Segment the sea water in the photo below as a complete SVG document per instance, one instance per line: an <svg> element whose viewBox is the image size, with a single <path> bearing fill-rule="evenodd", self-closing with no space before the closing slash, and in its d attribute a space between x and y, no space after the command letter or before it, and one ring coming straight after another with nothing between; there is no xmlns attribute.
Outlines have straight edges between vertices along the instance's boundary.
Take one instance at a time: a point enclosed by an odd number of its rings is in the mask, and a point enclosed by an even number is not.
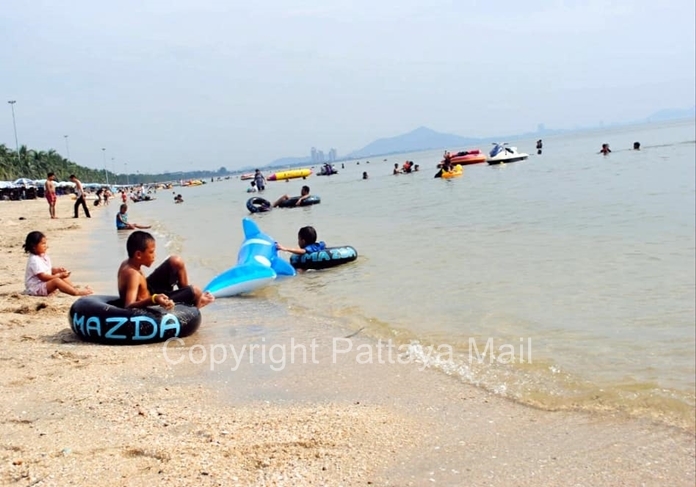
<svg viewBox="0 0 696 487"><path fill-rule="evenodd" d="M232 335L245 337L272 336L274 341L305 336L327 325L360 332L362 336L408 346L407 353L421 364L512 399L550 409L623 410L693 427L695 378L695 128L693 122L638 126L545 138L543 155L536 155L534 140L515 141L520 151L532 154L527 161L498 166L466 166L463 177L450 180L433 179L442 150L376 157L337 164L338 175L269 183L264 194L246 193L249 183L236 177L199 186L157 191L155 201L129 205L130 221L153 224L158 240L158 262L170 252L184 255L193 281L202 285L234 264L243 237L241 219L250 215L244 203L253 195L272 201L284 194L297 195L305 183L322 199L319 205L251 215L263 231L285 246L296 246L298 228L311 224L328 246L350 245L358 249L359 260L346 266L285 279L245 297L221 299L206 310L205 342ZM125 257L125 235L101 237L101 251ZM392 176L393 165L410 159L421 167L417 173ZM615 151L606 157L597 153L605 141ZM173 204L175 193L183 194L184 204ZM641 141L642 151L631 150L634 141Z"/></svg>

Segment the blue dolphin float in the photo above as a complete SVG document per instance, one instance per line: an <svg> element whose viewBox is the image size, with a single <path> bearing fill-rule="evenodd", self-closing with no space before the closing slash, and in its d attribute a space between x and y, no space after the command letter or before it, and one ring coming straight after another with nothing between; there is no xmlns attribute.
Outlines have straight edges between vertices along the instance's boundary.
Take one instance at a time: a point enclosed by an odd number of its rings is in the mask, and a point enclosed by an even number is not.
<svg viewBox="0 0 696 487"><path fill-rule="evenodd" d="M242 244L238 254L237 265L217 276L203 289L216 297L227 297L250 292L266 285L272 281L278 276L296 276L296 270L287 262L281 259L278 254L275 240L262 232L254 221L248 218L243 218L242 222L245 239Z"/></svg>

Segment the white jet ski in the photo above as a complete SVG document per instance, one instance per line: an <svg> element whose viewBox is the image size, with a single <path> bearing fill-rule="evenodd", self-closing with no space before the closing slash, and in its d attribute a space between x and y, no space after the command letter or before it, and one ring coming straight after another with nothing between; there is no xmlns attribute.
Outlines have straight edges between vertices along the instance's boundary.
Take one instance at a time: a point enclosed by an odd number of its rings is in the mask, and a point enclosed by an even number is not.
<svg viewBox="0 0 696 487"><path fill-rule="evenodd" d="M501 143L494 143L494 147L490 152L487 161L489 165L495 165L503 163L510 163L525 160L530 156L526 153L519 153L516 147L508 146L507 143L499 144Z"/></svg>

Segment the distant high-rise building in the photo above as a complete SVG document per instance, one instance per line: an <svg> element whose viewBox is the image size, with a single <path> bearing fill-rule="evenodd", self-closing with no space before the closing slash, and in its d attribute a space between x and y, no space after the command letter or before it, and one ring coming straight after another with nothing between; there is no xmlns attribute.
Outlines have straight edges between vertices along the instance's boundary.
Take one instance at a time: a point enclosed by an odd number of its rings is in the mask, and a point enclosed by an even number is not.
<svg viewBox="0 0 696 487"><path fill-rule="evenodd" d="M329 157L329 162L332 162L336 161L337 157L337 153L336 149L332 148L333 149L330 149L328 157Z"/></svg>
<svg viewBox="0 0 696 487"><path fill-rule="evenodd" d="M311 150L311 159L312 163L317 163L317 151L315 147L312 147Z"/></svg>
<svg viewBox="0 0 696 487"><path fill-rule="evenodd" d="M323 151L319 150L318 152L317 150L317 163L324 163L325 159L325 157Z"/></svg>

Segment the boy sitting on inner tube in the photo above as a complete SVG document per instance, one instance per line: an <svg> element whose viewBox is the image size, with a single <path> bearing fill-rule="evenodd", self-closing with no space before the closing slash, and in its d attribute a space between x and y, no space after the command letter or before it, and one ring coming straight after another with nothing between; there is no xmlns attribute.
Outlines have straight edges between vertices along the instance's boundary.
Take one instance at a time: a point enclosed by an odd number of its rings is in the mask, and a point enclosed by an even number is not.
<svg viewBox="0 0 696 487"><path fill-rule="evenodd" d="M150 233L138 230L130 235L127 241L127 248L128 258L121 263L117 275L119 296L123 303L123 308L144 308L150 306L159 305L166 309L172 309L176 303L191 305L201 308L214 301L214 296L207 292L203 292L196 285L189 285L187 272L183 260L177 256L170 256L146 278L141 271L141 266L149 267L155 262L155 239Z"/></svg>
<svg viewBox="0 0 696 487"><path fill-rule="evenodd" d="M305 185L301 189L301 195L296 202L294 206L300 206L302 202L310 196L310 190L309 186ZM277 201L273 203L273 207L277 207L290 198L287 194L280 197Z"/></svg>
<svg viewBox="0 0 696 487"><path fill-rule="evenodd" d="M278 251L283 251L298 255L303 255L307 253L317 252L325 249L326 246L324 241L317 242L317 234L315 229L311 226L301 227L298 233L298 244L299 248L286 248L279 244L276 244ZM301 270L297 271L301 273Z"/></svg>

